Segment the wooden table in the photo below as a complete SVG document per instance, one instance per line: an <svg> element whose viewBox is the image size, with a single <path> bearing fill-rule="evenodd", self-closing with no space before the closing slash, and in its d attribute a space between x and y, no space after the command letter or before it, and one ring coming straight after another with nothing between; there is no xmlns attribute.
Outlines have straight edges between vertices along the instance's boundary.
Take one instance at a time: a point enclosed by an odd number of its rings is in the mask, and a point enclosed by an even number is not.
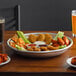
<svg viewBox="0 0 76 76"><path fill-rule="evenodd" d="M30 75L37 76L41 76L39 75L44 76L46 76L52 74L50 75L54 75L58 76L60 75L62 76L67 75L65 76L70 75L75 75L76 73L76 69L70 67L66 62L67 58L74 56L76 56L76 38L73 38L72 36L72 32L70 31L63 31L66 33L64 34L72 38L74 42L73 46L69 49L63 54L62 55L50 58L38 59L25 57L18 55L13 52L13 50L12 50L6 45L6 41L16 33L16 31L5 31L5 35L4 40L5 40L5 44L4 44L6 52L11 58L11 62L6 65L0 67L0 76L6 74L9 76L11 75L12 76L15 74L17 76L18 74L18 76L22 75L20 76L24 75L23 76L25 75L30 76L28 75L32 76ZM32 32L39 32L37 31L24 31L25 33ZM58 32L56 31L44 31L47 32Z"/></svg>

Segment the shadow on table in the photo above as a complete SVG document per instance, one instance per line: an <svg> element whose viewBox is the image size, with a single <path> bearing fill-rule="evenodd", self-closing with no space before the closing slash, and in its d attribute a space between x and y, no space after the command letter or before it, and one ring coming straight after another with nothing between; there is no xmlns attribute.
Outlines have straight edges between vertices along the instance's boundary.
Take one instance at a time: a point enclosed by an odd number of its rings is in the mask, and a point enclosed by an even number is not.
<svg viewBox="0 0 76 76"><path fill-rule="evenodd" d="M3 73L5 72L1 73L0 72L0 76L76 76L76 73L69 73L59 72L61 73L53 72L47 72L35 73L28 73L30 72L26 73L21 73L11 72L12 73L7 72Z"/></svg>
<svg viewBox="0 0 76 76"><path fill-rule="evenodd" d="M68 67L67 70L71 70L76 71L76 68L72 67Z"/></svg>
<svg viewBox="0 0 76 76"><path fill-rule="evenodd" d="M41 57L43 58L39 57L41 58L37 57L34 57L24 56L14 53L15 57L22 59L20 58L25 59L27 59L32 60L30 59L37 60L35 59L39 60L46 59L50 59L53 58L51 59L58 57L62 55L51 57Z"/></svg>

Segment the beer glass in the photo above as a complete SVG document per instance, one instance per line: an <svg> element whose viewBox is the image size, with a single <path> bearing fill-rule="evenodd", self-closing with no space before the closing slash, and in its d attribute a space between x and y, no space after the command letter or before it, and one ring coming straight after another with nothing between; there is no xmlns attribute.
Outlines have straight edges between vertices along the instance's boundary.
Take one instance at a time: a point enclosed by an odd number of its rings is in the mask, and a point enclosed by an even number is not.
<svg viewBox="0 0 76 76"><path fill-rule="evenodd" d="M76 37L76 10L72 10L72 33L73 37Z"/></svg>

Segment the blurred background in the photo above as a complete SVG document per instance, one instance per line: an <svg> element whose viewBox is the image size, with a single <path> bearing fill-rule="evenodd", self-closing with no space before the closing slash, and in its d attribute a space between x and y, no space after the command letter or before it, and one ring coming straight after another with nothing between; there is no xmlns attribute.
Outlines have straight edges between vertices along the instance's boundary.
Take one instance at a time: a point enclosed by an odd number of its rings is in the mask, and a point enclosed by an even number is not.
<svg viewBox="0 0 76 76"><path fill-rule="evenodd" d="M18 22L18 18L20 18L19 23L21 24L19 24L21 27L20 26L21 30L43 30L41 31L45 30L47 31L51 30L49 31L54 30L66 30L70 31L71 29L71 11L74 9L76 9L76 0L0 0L0 17L4 17L6 19L5 30L17 30L18 26L17 28ZM19 12L20 17L18 17L18 10L17 5L20 5L20 14Z"/></svg>

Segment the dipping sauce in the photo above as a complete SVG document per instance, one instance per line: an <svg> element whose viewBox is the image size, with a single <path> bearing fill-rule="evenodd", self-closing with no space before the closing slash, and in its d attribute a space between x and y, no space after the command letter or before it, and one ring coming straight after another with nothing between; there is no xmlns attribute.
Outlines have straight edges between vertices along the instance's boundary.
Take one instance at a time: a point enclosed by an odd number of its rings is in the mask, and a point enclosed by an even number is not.
<svg viewBox="0 0 76 76"><path fill-rule="evenodd" d="M72 57L71 64L76 65L76 57L74 57L73 59Z"/></svg>
<svg viewBox="0 0 76 76"><path fill-rule="evenodd" d="M39 45L45 45L46 43L42 41L37 41L35 42L34 43L34 44Z"/></svg>

